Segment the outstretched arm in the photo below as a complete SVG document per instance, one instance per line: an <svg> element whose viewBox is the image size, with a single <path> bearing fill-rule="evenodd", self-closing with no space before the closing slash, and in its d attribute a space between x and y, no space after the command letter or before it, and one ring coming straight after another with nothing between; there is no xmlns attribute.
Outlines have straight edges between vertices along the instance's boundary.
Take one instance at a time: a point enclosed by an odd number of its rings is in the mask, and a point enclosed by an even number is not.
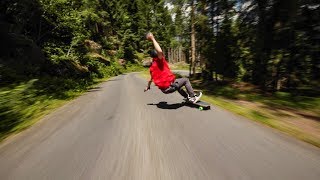
<svg viewBox="0 0 320 180"><path fill-rule="evenodd" d="M163 58L163 52L159 44L156 40L151 32L150 31L147 35L147 39L153 42L154 47L157 52L158 58L161 59Z"/></svg>

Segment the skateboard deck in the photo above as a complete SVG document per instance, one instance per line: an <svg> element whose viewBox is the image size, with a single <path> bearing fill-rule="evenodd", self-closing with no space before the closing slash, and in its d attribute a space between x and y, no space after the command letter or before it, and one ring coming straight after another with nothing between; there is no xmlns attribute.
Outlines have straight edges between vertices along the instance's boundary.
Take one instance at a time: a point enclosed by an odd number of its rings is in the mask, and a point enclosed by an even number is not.
<svg viewBox="0 0 320 180"><path fill-rule="evenodd" d="M198 109L201 110L207 110L211 108L209 103L199 100L198 102L194 103L188 101L184 102L192 106L200 108Z"/></svg>

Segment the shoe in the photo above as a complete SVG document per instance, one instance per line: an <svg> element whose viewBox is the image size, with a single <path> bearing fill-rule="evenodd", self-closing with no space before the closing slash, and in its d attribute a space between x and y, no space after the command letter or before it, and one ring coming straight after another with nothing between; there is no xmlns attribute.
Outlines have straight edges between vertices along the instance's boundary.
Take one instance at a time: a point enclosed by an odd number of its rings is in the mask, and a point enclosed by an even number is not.
<svg viewBox="0 0 320 180"><path fill-rule="evenodd" d="M189 102L190 96L188 95L189 96L182 99L187 102L188 100Z"/></svg>
<svg viewBox="0 0 320 180"><path fill-rule="evenodd" d="M194 96L195 97L190 97L189 100L190 102L195 103L199 101L202 95L202 92L199 92L199 94Z"/></svg>

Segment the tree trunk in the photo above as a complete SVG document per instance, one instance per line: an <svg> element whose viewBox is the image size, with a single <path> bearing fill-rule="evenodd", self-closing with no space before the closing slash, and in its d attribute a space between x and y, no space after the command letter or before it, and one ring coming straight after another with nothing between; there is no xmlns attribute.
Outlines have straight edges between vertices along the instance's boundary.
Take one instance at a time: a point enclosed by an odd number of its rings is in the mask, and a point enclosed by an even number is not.
<svg viewBox="0 0 320 180"><path fill-rule="evenodd" d="M257 34L256 49L257 47L256 52L254 64L253 77L253 83L258 85L264 89L266 88L266 79L268 74L267 71L267 62L270 55L271 50L270 47L272 36L272 29L270 29L272 22L267 21L266 8L266 0L259 0L257 1L258 7L258 14L259 18Z"/></svg>
<svg viewBox="0 0 320 180"><path fill-rule="evenodd" d="M195 70L196 62L195 64L196 59L195 48L196 50L195 39L195 5L194 0L192 0L191 9L191 58L192 72L193 76L195 74Z"/></svg>

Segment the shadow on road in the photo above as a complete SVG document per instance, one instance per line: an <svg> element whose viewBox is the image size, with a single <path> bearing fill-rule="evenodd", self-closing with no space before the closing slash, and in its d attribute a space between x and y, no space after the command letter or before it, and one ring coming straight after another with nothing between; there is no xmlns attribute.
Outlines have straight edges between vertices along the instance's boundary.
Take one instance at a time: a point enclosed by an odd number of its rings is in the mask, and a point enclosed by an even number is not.
<svg viewBox="0 0 320 180"><path fill-rule="evenodd" d="M184 106L192 108L194 108L198 109L199 107L200 106L190 103L183 102L179 103L168 104L167 102L163 101L160 102L156 104L154 103L149 103L146 105L151 105L159 107L157 108L166 109L176 109L180 108ZM202 110L208 110L211 108L205 108Z"/></svg>
<svg viewBox="0 0 320 180"><path fill-rule="evenodd" d="M168 104L167 102L161 101L163 102L160 102L156 104L154 103L150 103L146 105L153 105L159 107L157 108L166 109L177 109L185 105L185 103L180 103Z"/></svg>

